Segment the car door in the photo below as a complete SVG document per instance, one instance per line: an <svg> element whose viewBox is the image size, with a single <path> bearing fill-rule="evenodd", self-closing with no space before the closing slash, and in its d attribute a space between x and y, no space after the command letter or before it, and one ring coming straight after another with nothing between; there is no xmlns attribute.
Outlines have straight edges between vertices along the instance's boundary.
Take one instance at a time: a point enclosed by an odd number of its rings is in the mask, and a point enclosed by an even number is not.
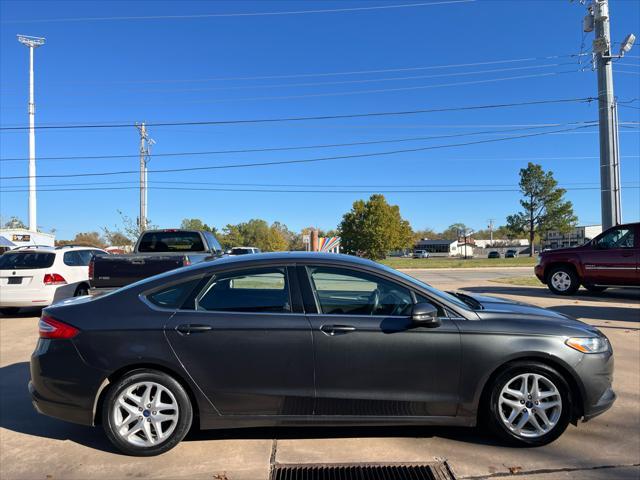
<svg viewBox="0 0 640 480"><path fill-rule="evenodd" d="M273 267L243 268L214 274L190 301L173 316L166 330L168 338L179 359L189 374L222 415L312 415L314 393L312 339L310 326L303 312L296 283L292 286L287 266Z"/></svg>
<svg viewBox="0 0 640 480"><path fill-rule="evenodd" d="M302 288L306 289L305 306L312 327L316 362L316 415L326 415L383 417L396 416L453 416L457 411L460 368L460 338L457 326L442 313L442 324L437 328L415 327L410 320L411 310L417 299L414 292L402 284L375 274L350 268L314 265L309 265L298 270Z"/></svg>
<svg viewBox="0 0 640 480"><path fill-rule="evenodd" d="M615 285L639 284L637 268L639 241L635 225L622 225L610 229L594 239L591 243L590 248L581 255L585 273L584 282L588 284Z"/></svg>

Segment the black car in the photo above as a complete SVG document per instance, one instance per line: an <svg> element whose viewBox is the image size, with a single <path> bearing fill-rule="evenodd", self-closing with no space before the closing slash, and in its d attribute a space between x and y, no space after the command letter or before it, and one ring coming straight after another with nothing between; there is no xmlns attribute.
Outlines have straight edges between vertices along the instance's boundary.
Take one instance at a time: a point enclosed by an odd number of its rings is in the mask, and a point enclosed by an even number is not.
<svg viewBox="0 0 640 480"><path fill-rule="evenodd" d="M501 258L501 256L499 252L497 251L490 251L488 254L488 258L491 259L497 259Z"/></svg>
<svg viewBox="0 0 640 480"><path fill-rule="evenodd" d="M610 408L616 397L612 390L613 356L608 340L598 329L556 312L496 298L442 292L407 275L367 260L336 254L282 253L231 257L187 267L153 277L96 298L83 297L46 308L40 321L40 338L32 357L30 390L35 408L43 414L86 425L101 424L115 447L133 455L156 455L180 443L192 424L202 429L278 425L447 425L473 426L481 421L503 438L526 445L541 445L557 439L571 421L588 420Z"/></svg>

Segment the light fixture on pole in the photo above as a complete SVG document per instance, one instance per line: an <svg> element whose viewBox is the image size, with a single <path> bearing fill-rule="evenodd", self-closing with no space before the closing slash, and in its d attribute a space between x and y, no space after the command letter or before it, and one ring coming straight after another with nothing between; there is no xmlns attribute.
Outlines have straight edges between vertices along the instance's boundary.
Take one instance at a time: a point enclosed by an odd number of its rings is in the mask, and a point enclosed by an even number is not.
<svg viewBox="0 0 640 480"><path fill-rule="evenodd" d="M29 230L33 231L37 231L36 202L36 176L35 153L35 113L34 90L34 49L45 44L45 39L40 37L34 37L22 35L17 35L18 41L29 48L30 56L29 101L28 107L29 121L29 212Z"/></svg>

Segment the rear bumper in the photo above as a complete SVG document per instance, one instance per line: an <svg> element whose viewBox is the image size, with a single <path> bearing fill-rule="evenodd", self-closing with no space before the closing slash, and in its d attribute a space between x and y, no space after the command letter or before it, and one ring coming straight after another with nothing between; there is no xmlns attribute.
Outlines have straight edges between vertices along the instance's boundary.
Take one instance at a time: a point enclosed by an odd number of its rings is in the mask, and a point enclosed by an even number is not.
<svg viewBox="0 0 640 480"><path fill-rule="evenodd" d="M57 287L55 286L51 286L49 287L45 287L35 290L24 289L2 288L0 295L0 307L19 307L23 308L28 307L42 307L47 306L53 303Z"/></svg>
<svg viewBox="0 0 640 480"><path fill-rule="evenodd" d="M93 424L95 414L94 410L96 395L107 374L86 364L78 352L71 340L58 340L40 339L32 356L30 366L31 380L28 386L34 408L40 413L66 421L87 425Z"/></svg>

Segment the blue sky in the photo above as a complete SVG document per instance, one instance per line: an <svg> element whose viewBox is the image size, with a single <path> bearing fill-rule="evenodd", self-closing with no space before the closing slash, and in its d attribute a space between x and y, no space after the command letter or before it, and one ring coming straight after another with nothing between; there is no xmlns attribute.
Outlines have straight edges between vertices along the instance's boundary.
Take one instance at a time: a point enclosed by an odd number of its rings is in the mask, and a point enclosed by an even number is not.
<svg viewBox="0 0 640 480"><path fill-rule="evenodd" d="M398 111L595 96L596 78L586 57L571 56L590 49L592 33L583 39L581 24L585 9L574 1L479 1L380 9L363 8L424 3L417 1L381 1L48 2L6 1L0 2L0 119L3 126L27 124L28 54L15 38L16 33L46 37L48 44L36 51L37 124L222 120ZM482 229L492 217L498 225L519 208L517 192L431 192L437 190L511 189L517 186L519 169L532 160L553 171L573 203L581 224L600 223L600 197L599 184L597 129L591 128L521 139L398 154L311 163L171 173L152 173L161 169L341 156L448 144L571 128L569 123L597 120L596 103L567 103L482 110L270 124L152 127L149 134L157 141L152 153L209 151L333 144L500 131L492 134L333 148L152 158L150 166L149 218L162 227L176 226L184 217L198 217L218 227L256 217L284 222L295 231L309 225L333 229L354 201L371 193L302 192L345 185L349 191L426 190L430 192L385 193L415 228L442 229L457 221ZM119 222L118 209L135 219L138 209L137 174L90 177L39 178L38 223L45 231L56 227L59 239ZM137 155L138 131L131 127L115 129L38 130L37 156ZM39 160L38 175L64 175L137 169L137 158ZM624 102L640 96L640 47L614 66L615 94ZM637 187L640 181L640 135L635 128L620 129L622 185ZM617 43L640 25L640 1L611 0L612 37ZM4 192L25 189L26 179L4 179L0 184L0 215L27 218L27 192ZM27 132L1 132L0 156L4 159L28 156ZM640 219L640 189L623 189L623 221ZM362 10L284 15L247 15L183 18L177 16L350 8ZM27 175L26 161L1 161L1 177ZM620 122L639 122L639 99L620 109ZM298 193L199 190L195 188L292 189ZM556 127L503 132L548 124L562 124ZM139 16L175 17L150 19L116 19ZM44 191L58 188L86 190Z"/></svg>

